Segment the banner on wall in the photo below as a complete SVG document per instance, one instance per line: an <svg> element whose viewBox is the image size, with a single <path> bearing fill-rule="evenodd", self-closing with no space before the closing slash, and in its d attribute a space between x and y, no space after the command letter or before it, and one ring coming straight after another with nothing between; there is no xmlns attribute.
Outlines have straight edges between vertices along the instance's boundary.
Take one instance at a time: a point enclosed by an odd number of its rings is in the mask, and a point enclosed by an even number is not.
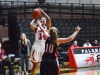
<svg viewBox="0 0 100 75"><path fill-rule="evenodd" d="M70 57L69 55L69 61L70 61L69 63L70 67L84 67L95 66L99 66L100 64L100 47L79 47L81 48L77 48L71 49L70 47L69 53ZM71 62L72 63L71 61L73 59L73 61L74 59L73 64L76 64L72 66L70 63ZM72 59L70 58L72 57Z"/></svg>

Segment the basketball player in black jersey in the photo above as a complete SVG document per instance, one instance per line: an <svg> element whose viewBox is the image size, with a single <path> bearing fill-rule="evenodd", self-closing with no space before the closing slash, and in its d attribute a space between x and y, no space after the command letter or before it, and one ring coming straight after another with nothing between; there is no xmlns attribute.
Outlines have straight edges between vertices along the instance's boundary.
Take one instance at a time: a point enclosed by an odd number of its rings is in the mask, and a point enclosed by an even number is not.
<svg viewBox="0 0 100 75"><path fill-rule="evenodd" d="M45 51L42 57L42 59L40 67L40 74L43 75L60 75L60 68L59 67L57 53L58 47L60 44L69 42L73 40L76 36L80 30L81 28L79 26L75 27L75 29L76 31L70 36L66 38L58 38L58 34L57 36L58 31L56 27L51 27L49 33L49 34L46 32L42 26L40 21L38 20L37 22L41 29L43 30L44 34L47 38L46 42L45 43Z"/></svg>

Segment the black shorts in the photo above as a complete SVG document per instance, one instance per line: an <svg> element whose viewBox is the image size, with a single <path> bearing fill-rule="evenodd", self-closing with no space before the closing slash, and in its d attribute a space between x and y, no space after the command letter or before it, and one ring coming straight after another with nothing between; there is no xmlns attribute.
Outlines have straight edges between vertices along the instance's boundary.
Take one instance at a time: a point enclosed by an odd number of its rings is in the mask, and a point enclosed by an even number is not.
<svg viewBox="0 0 100 75"><path fill-rule="evenodd" d="M60 75L60 70L59 65L57 60L53 59L44 59L46 60L42 60L40 66L40 75Z"/></svg>

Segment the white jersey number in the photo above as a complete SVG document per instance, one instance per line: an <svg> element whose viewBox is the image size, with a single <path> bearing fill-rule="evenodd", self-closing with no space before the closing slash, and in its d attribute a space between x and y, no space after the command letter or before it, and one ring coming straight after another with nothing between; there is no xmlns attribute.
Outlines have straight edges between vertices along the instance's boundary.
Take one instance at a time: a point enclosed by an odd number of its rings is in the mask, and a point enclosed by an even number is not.
<svg viewBox="0 0 100 75"><path fill-rule="evenodd" d="M41 31L39 34L39 40L42 40L42 37L45 41L46 39L45 35L42 35Z"/></svg>
<svg viewBox="0 0 100 75"><path fill-rule="evenodd" d="M52 53L53 51L53 45L51 43L50 45L46 44L46 48L45 52L47 52Z"/></svg>

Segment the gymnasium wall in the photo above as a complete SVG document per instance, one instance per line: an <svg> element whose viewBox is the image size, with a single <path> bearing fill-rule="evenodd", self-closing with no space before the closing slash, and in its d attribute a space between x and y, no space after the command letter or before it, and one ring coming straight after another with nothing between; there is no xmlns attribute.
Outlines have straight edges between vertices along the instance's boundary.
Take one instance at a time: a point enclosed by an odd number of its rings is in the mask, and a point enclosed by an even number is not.
<svg viewBox="0 0 100 75"><path fill-rule="evenodd" d="M75 39L76 40L78 41L78 45L81 46L85 43L86 40L90 40L90 43L94 43L93 42L96 38L100 43L100 37L99 39L100 35L100 24L99 26L100 22L100 19L93 19L89 18L85 19L79 18L70 19L72 18L67 19L69 18L64 18L60 19L59 16L56 15L55 17L57 18L53 18L51 15L52 21L52 26L58 27L57 28L59 32L58 33L59 37L67 37L71 35L75 30L75 28L78 24L82 29L81 30ZM18 24L20 29L20 33L24 33L26 34L28 39L30 40L33 45L34 42L34 38L35 40L34 35L34 33L32 29L30 28L29 23L31 22L32 18L19 18L18 20ZM1 38L6 37L8 37L8 27L3 27L1 24L0 27L0 41L1 39ZM67 49L73 42L72 40L72 42L60 45L60 49L64 50L68 50ZM13 39L13 36L12 37Z"/></svg>
<svg viewBox="0 0 100 75"><path fill-rule="evenodd" d="M84 9L82 5L80 5L81 7L82 8L78 7L74 7L74 6L73 4L73 8L71 4L68 6L66 5L61 8L60 7L58 4L57 7L51 3L50 4L50 12L49 10L45 10L46 5L42 6L45 8L43 10L49 15L52 20L52 26L53 26L57 27L60 32L59 33L59 37L67 37L71 35L74 31L74 27L78 25L80 25L82 28L81 32L79 34L75 39L78 41L80 46L84 45L83 44L87 39L91 41L91 43L96 39L100 40L99 38L100 36L99 37L100 33L99 35L100 25L99 27L100 21L99 22L100 17L99 12L99 7L97 10L95 6L94 8L93 5L88 5L92 7L84 7ZM34 43L34 33L33 31L29 26L30 21L31 23L32 17L31 13L34 7L35 9L36 5L34 4L33 5L29 7L27 6L23 6L23 5L19 7L16 9L10 9L8 8L10 7L6 7L9 9L6 10L3 10L3 14L7 14L8 11L10 11L18 13L17 15L18 21L18 26L19 24L18 30L16 26L15 24L14 26L15 22L13 22L13 24L8 25L12 27L8 27L11 28L11 31L8 32L11 33L11 36L8 37L12 37L12 42L11 42L13 46L13 42L15 39L13 39L12 35L13 35L17 36L17 40L18 36L17 35L17 31L19 31L20 28L20 32L18 32L18 33L24 33L22 32L26 33L28 39L30 39L32 44ZM63 48L63 50L66 50L72 43L73 42L61 45L61 48ZM53 4L57 3L57 1L60 2L61 1L62 3L67 0L45 0L47 1L45 2L49 1L48 2L56 1L55 3L53 2ZM86 0L84 0L83 4L84 3L85 5L85 3L89 4L91 3L90 0L88 0L86 3ZM1 33L0 37L1 36L0 41L2 37L5 37L1 35L4 35L7 36L7 34ZM13 33L13 26L14 28L15 26L16 30L14 30L15 33L16 31L16 35L14 34ZM70 3L75 1L73 0L68 0L69 4ZM26 0L29 1L36 1L34 0ZM28 12L24 12L25 10L30 11ZM78 0L74 2L77 2L75 3L79 2L79 0ZM80 0L81 3L83 1L81 0ZM40 3L38 6L41 6ZM16 8L16 4L14 7ZM93 11L94 9L95 7L95 11ZM23 8L28 7L25 9ZM13 4L11 5L12 7L13 5ZM16 2L13 3L15 4ZM10 1L12 0L8 0ZM18 1L20 0L16 0ZM22 3L24 3L23 1ZM7 4L9 5L9 3ZM28 4L27 2L26 4ZM5 7L3 8L5 9ZM11 18L10 20L12 20ZM5 5L5 2L4 3ZM11 4L11 1L10 3ZM67 7L69 8L66 8ZM85 10L82 10L83 9Z"/></svg>
<svg viewBox="0 0 100 75"><path fill-rule="evenodd" d="M0 25L0 42L2 42L2 38L8 38L8 27L4 27L3 25Z"/></svg>
<svg viewBox="0 0 100 75"><path fill-rule="evenodd" d="M98 19L93 19L95 20L91 19L52 19L52 26L58 27L57 28L59 32L58 33L59 37L67 37L71 35L75 30L75 28L78 24L82 29L81 30L75 39L76 41L77 39L78 43L79 46L83 46L83 44L87 41L85 40L90 40L90 43L94 43L92 42L96 39L100 41L100 33L99 35L100 31L100 27L99 23L100 25L100 20ZM32 19L31 18L29 19L19 19L20 32L22 32L26 33L28 39L30 39L32 44L34 43L34 34L33 30L29 27L29 24ZM62 46L60 47L64 50L68 50L67 49L73 42L72 40L72 42L60 45Z"/></svg>

